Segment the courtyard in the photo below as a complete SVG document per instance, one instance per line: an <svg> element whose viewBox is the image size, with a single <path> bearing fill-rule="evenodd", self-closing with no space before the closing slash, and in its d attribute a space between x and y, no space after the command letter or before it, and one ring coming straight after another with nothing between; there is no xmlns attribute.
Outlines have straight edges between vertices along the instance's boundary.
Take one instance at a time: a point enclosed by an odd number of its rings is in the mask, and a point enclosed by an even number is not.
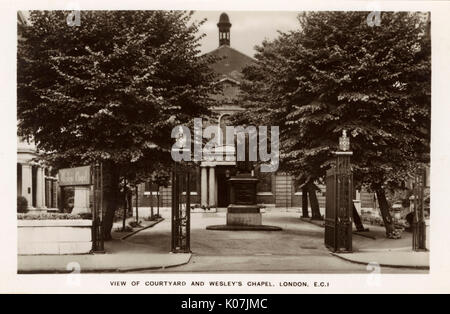
<svg viewBox="0 0 450 314"><path fill-rule="evenodd" d="M199 13L200 20L188 12L144 11L140 12L88 11L83 12L83 25L91 25L88 34L73 26L60 11L26 11L18 13L17 119L18 123L17 196L19 242L19 273L70 272L74 264L83 272L97 272L370 273L375 268L385 273L428 272L429 266L428 225L425 220L426 202L429 193L431 88L431 20L428 12L399 12L383 14L383 24L387 26L374 33L365 12L300 12L291 16L290 31L254 43L248 51L239 39L239 28L246 23L235 13ZM394 205L407 210L416 236L413 240ZM377 213L368 232L360 222L356 211ZM270 126L270 154L260 128L257 142L251 129ZM204 147L214 154L197 154L197 144L207 137L211 139ZM161 207L161 222L148 210L156 204ZM200 29L205 22L215 31L207 36ZM194 209L190 222L181 208ZM310 208L313 221L299 218ZM74 53L67 36L82 48ZM133 207L138 208L141 219L130 217ZM225 225L229 230L207 230L211 226ZM376 45L367 50L363 45L367 38ZM190 143L194 143L194 163L186 161L192 160ZM338 30L328 35L330 23ZM264 230L265 224L282 230ZM419 96L410 89L418 86ZM411 34L407 41L401 31ZM389 42L403 43L392 48ZM190 126L193 121L193 141Z"/></svg>
<svg viewBox="0 0 450 314"><path fill-rule="evenodd" d="M295 209L277 208L270 208L263 215L263 224L281 227L283 231L220 231L206 230L206 226L224 224L226 217L226 213L220 211L216 213L191 213L191 244L192 256L189 263L179 266L161 269L151 271L177 272L265 272L276 273L280 272L323 273L368 273L367 265L353 263L334 256L325 248L323 241L323 228L299 219L299 214ZM124 241L148 247L153 253L162 254L170 251L171 236L170 213L169 209L163 209L161 213L165 220L153 227L139 232ZM380 237L376 240L354 235L354 245L364 250L371 246L376 241L384 242L382 246L387 246L394 250L406 250L410 245L409 238L388 241ZM382 267L382 273L425 273L426 270L407 268L398 268Z"/></svg>
<svg viewBox="0 0 450 314"><path fill-rule="evenodd" d="M411 247L411 233L404 232L401 239L393 240L384 238L384 227L369 226L370 232L364 235L353 234L353 253L333 255L324 245L324 229L320 226L321 222L312 222L301 220L298 210L290 208L267 208L263 214L263 224L281 227L282 231L225 231L207 230L206 226L223 224L226 218L226 212L220 210L214 213L191 213L191 253L171 253L171 212L169 208L161 208L160 214L164 219L157 223L141 220L142 227L130 233L118 232L121 222L117 222L112 240L105 242L105 254L63 255L18 255L18 273L70 273L74 267L82 273L114 272L149 273L159 272L178 273L196 272L201 273L351 273L368 274L373 270L373 266L398 264L394 267L379 266L380 273L428 273L429 252L412 252ZM146 217L146 208L140 208L141 217ZM130 217L128 221L133 221L136 217Z"/></svg>

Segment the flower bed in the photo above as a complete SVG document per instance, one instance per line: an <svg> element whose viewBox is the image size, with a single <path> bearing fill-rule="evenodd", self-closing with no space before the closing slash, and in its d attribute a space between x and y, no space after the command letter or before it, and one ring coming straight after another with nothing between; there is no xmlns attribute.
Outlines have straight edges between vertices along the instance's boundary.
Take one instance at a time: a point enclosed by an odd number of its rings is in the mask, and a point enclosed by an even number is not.
<svg viewBox="0 0 450 314"><path fill-rule="evenodd" d="M52 255L75 254L85 254L90 253L92 246L92 233L91 231L92 221L88 219L84 219L79 215L52 213L35 213L31 214L18 214L18 255Z"/></svg>
<svg viewBox="0 0 450 314"><path fill-rule="evenodd" d="M91 214L77 214L59 213L55 213L43 212L41 213L18 213L17 215L17 219L20 220L72 220L91 219Z"/></svg>

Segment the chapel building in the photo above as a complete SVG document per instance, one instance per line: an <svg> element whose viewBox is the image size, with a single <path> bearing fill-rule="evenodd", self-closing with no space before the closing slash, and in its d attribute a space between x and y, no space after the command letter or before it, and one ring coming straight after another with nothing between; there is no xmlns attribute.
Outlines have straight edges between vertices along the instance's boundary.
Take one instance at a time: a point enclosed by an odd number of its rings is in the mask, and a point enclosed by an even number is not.
<svg viewBox="0 0 450 314"><path fill-rule="evenodd" d="M218 61L212 66L212 70L217 74L217 82L222 88L222 93L214 96L216 103L213 110L216 114L216 120L210 119L209 124L215 124L224 131L229 122L231 115L243 110L239 103L240 86L242 82L242 69L257 61L251 57L233 48L231 32L232 26L229 16L225 13L221 13L217 24L218 30L218 47L207 54L218 57ZM223 161L202 161L192 177L191 192L191 204L206 211L213 210L224 211L229 204L229 187L227 179L236 174L236 155L234 147L225 145L225 141L219 141L221 145L219 150L223 155ZM302 196L301 188L294 183L293 177L283 172L263 173L256 168L253 173L259 180L257 187L257 204L268 207L301 208ZM159 187L148 184L142 184L139 188L139 204L143 207L156 206L157 202L156 191ZM357 190L355 204L358 209L374 207L373 195L368 193L360 193ZM171 186L159 188L160 207L167 207L171 205ZM318 185L321 190L317 194L318 199L322 214L324 213L325 203L325 185Z"/></svg>

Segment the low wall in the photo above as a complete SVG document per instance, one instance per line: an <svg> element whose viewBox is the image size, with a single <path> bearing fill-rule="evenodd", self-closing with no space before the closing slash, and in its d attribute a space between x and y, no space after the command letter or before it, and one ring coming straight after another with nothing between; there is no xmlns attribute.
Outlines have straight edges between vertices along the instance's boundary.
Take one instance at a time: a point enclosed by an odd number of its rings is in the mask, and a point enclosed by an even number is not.
<svg viewBox="0 0 450 314"><path fill-rule="evenodd" d="M88 220L76 219L78 220L18 220L18 255L36 255L40 254L51 255L78 254L85 254L90 253L92 246L92 235L91 231L92 221Z"/></svg>

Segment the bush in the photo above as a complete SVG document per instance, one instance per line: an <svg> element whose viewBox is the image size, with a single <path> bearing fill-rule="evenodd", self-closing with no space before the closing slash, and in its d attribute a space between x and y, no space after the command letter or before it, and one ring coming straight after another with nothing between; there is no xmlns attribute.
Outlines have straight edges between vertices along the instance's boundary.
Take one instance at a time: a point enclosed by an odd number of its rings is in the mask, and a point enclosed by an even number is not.
<svg viewBox="0 0 450 314"><path fill-rule="evenodd" d="M121 221L123 220L124 209L123 208L119 208L115 211L114 216L114 222ZM133 212L131 211L127 211L126 216L126 218L132 217L133 216Z"/></svg>
<svg viewBox="0 0 450 314"><path fill-rule="evenodd" d="M18 196L17 199L17 213L26 213L28 210L28 203L26 198L22 196Z"/></svg>
<svg viewBox="0 0 450 314"><path fill-rule="evenodd" d="M384 223L381 217L368 216L366 215L364 216L362 216L361 219L363 223L368 224L375 225L384 226Z"/></svg>
<svg viewBox="0 0 450 314"><path fill-rule="evenodd" d="M133 228L129 226L125 226L125 229L121 228L123 227L118 227L113 230L116 232L132 232L133 230Z"/></svg>
<svg viewBox="0 0 450 314"><path fill-rule="evenodd" d="M162 218L162 216L158 214L153 214L155 215L144 218L145 221L154 221L158 219Z"/></svg>
<svg viewBox="0 0 450 314"><path fill-rule="evenodd" d="M20 220L69 220L86 219L90 219L78 214L56 213L51 213L43 212L41 213L18 213L17 217L19 221Z"/></svg>
<svg viewBox="0 0 450 314"><path fill-rule="evenodd" d="M81 218L82 219L91 220L93 217L92 213L85 212L87 213L82 213L78 214Z"/></svg>
<svg viewBox="0 0 450 314"><path fill-rule="evenodd" d="M135 221L131 221L129 224L130 227L133 228L141 227L141 221L137 222Z"/></svg>

